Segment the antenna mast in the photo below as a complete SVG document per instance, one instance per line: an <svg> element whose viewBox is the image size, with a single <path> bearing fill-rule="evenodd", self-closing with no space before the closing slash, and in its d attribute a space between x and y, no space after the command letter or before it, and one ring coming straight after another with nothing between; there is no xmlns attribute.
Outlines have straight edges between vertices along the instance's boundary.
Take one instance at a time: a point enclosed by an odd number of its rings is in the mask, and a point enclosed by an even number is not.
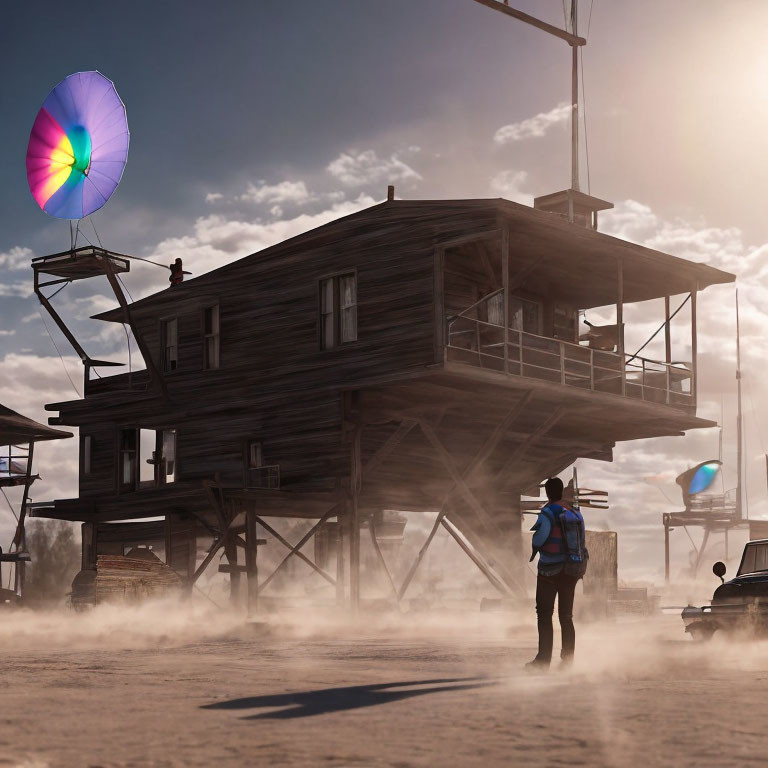
<svg viewBox="0 0 768 768"><path fill-rule="evenodd" d="M507 0L502 3L498 0L474 0L480 4L498 11L531 25L567 42L572 47L572 93L571 97L572 111L571 119L572 123L572 144L571 148L572 158L572 174L571 189L579 192L578 127L578 47L586 44L586 39L577 36L577 8L578 0L571 0L570 24L571 30L563 30L507 5ZM571 213L570 219L574 220Z"/></svg>
<svg viewBox="0 0 768 768"><path fill-rule="evenodd" d="M578 105L578 46L572 43L572 94L571 98L572 104L571 126L572 130L572 145L571 149L572 157L572 175L571 188L576 191L579 191L579 156L578 133L579 118ZM577 34L577 14L578 0L571 0L571 32L575 37Z"/></svg>

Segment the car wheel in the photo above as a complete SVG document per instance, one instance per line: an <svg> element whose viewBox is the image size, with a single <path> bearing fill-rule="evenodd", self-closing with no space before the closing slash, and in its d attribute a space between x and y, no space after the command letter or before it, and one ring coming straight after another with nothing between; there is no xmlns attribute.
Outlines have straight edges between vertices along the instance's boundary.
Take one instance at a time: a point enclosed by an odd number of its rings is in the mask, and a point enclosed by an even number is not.
<svg viewBox="0 0 768 768"><path fill-rule="evenodd" d="M695 642L706 642L711 640L716 630L715 628L709 627L703 627L692 627L689 629L689 633Z"/></svg>

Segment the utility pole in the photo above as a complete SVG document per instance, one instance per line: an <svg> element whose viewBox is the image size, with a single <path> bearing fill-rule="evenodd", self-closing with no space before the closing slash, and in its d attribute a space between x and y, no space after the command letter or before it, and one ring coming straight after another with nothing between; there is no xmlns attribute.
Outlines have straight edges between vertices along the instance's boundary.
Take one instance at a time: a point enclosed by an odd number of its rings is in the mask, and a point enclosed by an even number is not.
<svg viewBox="0 0 768 768"><path fill-rule="evenodd" d="M474 0L482 5L524 22L567 42L572 47L571 100L572 109L571 114L571 168L572 174L571 189L579 192L579 162L578 129L579 116L578 103L578 47L586 45L587 41L577 35L577 10L578 0L571 0L570 24L571 30L563 30L507 5L507 0ZM573 221L572 202L569 212L569 220Z"/></svg>

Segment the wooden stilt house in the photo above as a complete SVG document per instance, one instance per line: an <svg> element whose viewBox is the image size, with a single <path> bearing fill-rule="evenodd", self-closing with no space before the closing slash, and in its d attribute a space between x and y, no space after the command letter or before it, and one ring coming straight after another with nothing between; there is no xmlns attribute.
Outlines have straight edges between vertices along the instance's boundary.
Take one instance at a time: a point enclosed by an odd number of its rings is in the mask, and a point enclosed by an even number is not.
<svg viewBox="0 0 768 768"><path fill-rule="evenodd" d="M683 433L712 423L696 417L697 297L707 286L733 281L732 275L597 232L597 212L611 205L573 191L538 199L534 209L504 200L385 201L135 302L95 316L100 320L129 323L145 358L146 370L90 380L91 359L82 351L87 377L85 399L47 405L59 414L50 422L79 427L81 446L80 496L56 501L36 514L84 523L84 567L88 568L121 521L153 518L151 536L165 540L166 560L192 584L223 547L235 594L242 574L247 574L250 604L272 579L257 576L258 531L275 534L270 517L311 518L318 523L297 545L282 541L356 605L360 598L360 529L374 533L384 510L440 512L434 528L443 525L502 591L522 591L521 494L584 456L609 461L616 442ZM664 299L668 320L671 296L690 296L690 360L673 362L668 329L665 359L651 361L624 348L624 306L651 299ZM36 287L45 275L68 280L84 263L83 273L114 275L129 268L127 259L98 248L34 260ZM311 537L336 522L341 555L332 574L301 551ZM614 306L615 323L589 329L580 322L580 311ZM205 557L197 557L195 541L204 532L213 541ZM402 596L418 561L404 584L393 588Z"/></svg>

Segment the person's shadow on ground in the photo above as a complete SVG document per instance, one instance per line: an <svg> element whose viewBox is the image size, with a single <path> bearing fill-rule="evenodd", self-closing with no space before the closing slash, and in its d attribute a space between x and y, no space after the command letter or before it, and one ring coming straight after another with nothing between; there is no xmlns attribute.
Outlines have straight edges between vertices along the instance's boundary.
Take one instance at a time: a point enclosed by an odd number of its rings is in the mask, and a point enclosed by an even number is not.
<svg viewBox="0 0 768 768"><path fill-rule="evenodd" d="M378 705L426 694L479 688L499 684L490 678L471 677L465 678L434 679L363 685L248 697L202 705L201 709L220 710L233 710L283 707L284 709L250 715L242 719L291 719Z"/></svg>

